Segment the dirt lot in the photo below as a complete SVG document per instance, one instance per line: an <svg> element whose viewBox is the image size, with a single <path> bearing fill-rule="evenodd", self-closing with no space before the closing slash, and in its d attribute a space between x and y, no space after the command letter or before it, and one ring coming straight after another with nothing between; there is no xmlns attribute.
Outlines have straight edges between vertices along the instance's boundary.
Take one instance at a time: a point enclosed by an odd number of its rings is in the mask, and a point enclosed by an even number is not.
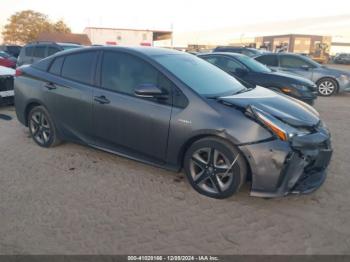
<svg viewBox="0 0 350 262"><path fill-rule="evenodd" d="M89 148L68 143L53 149L43 149L36 146L29 137L28 131L16 121L13 107L0 109L0 113L11 115L14 119L10 121L0 120L0 254L168 254L201 254L205 253L226 254L350 254L350 156L350 94L344 94L329 98L320 98L315 105L332 131L335 153L329 169L329 176L323 187L311 195L267 200L248 196L249 184L238 195L227 200L215 200L204 197L192 190L181 174L172 173Z"/></svg>

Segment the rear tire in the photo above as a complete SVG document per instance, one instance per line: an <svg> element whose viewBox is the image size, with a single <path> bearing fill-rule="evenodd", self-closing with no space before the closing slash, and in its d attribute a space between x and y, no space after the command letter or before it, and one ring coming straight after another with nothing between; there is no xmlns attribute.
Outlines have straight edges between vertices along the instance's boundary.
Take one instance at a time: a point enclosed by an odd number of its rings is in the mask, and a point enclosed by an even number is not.
<svg viewBox="0 0 350 262"><path fill-rule="evenodd" d="M28 116L28 125L30 133L33 139L39 146L47 148L56 146L62 142L58 137L56 128L54 123L48 112L44 106L38 106L31 109Z"/></svg>
<svg viewBox="0 0 350 262"><path fill-rule="evenodd" d="M228 198L237 192L246 180L247 172L247 165L242 153L234 146L228 142L222 139L213 137L207 137L194 142L185 154L184 167L186 175L192 187L199 193L212 198L221 199Z"/></svg>

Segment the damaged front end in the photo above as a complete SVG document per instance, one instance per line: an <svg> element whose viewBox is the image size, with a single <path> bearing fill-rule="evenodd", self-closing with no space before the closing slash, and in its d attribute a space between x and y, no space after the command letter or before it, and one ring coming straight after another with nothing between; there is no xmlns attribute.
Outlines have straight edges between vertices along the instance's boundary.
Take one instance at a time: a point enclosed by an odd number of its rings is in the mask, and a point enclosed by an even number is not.
<svg viewBox="0 0 350 262"><path fill-rule="evenodd" d="M249 105L246 109L246 114L251 118L270 130L275 139L271 141L261 143L242 145L241 150L247 153L252 171L252 187L251 196L270 197L284 196L290 193L299 194L304 194L311 193L322 185L326 178L326 169L331 161L332 151L330 137L330 133L320 120L314 125L307 125L301 121L290 122L288 119L278 118L254 106ZM292 127L291 123L295 124Z"/></svg>

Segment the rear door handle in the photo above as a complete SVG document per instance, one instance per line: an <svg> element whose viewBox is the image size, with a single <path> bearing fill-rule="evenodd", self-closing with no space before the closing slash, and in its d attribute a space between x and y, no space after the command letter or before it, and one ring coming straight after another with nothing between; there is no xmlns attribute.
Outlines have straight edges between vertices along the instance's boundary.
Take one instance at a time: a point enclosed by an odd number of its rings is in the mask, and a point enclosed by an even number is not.
<svg viewBox="0 0 350 262"><path fill-rule="evenodd" d="M57 88L55 84L50 82L48 83L47 83L43 86L49 90L53 90Z"/></svg>
<svg viewBox="0 0 350 262"><path fill-rule="evenodd" d="M95 96L94 99L95 101L101 104L108 104L110 103L110 99L109 101L105 96Z"/></svg>

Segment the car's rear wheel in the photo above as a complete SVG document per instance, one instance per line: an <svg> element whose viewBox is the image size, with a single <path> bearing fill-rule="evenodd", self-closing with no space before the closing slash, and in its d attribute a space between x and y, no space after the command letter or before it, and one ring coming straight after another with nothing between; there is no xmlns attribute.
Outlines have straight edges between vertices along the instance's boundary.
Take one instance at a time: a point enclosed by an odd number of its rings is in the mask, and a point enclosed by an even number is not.
<svg viewBox="0 0 350 262"><path fill-rule="evenodd" d="M194 189L201 194L214 198L221 199L229 197L238 191L239 189L246 180L247 169L245 160L239 150L225 140L212 137L207 137L199 140L192 144L186 153L185 157L184 166L187 178Z"/></svg>
<svg viewBox="0 0 350 262"><path fill-rule="evenodd" d="M334 94L336 92L337 88L337 82L334 80L330 78L321 79L318 83L317 82L318 90L319 95L324 96L330 96Z"/></svg>
<svg viewBox="0 0 350 262"><path fill-rule="evenodd" d="M28 125L30 133L33 139L39 146L44 147L52 147L57 145L60 143L60 139L58 138L55 126L47 110L42 106L37 106L32 109L29 113L28 118Z"/></svg>

